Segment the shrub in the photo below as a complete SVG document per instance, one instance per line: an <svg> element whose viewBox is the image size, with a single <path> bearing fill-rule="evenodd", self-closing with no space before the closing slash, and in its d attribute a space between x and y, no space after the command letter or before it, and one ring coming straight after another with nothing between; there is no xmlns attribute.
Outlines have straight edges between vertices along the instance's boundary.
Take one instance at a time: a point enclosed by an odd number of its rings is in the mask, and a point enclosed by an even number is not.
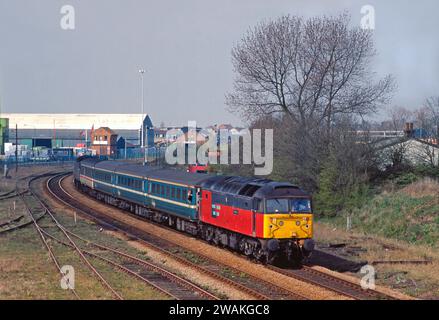
<svg viewBox="0 0 439 320"><path fill-rule="evenodd" d="M412 183L413 183L419 179L419 176L414 173L410 172L409 173L403 174L399 176L395 179L395 183L399 186L406 186Z"/></svg>

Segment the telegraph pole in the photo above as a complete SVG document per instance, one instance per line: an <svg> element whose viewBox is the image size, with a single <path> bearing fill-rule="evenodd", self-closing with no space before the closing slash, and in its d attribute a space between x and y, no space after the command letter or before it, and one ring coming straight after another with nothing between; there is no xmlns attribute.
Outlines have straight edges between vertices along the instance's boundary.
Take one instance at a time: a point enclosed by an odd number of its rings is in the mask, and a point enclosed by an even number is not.
<svg viewBox="0 0 439 320"><path fill-rule="evenodd" d="M144 156L143 165L147 164L146 163L146 158L147 160L145 145L145 138L144 119L144 77L145 69L141 68L143 69L139 69L139 71L141 78L141 111L142 115L141 130L141 148L143 148L144 153L143 158Z"/></svg>
<svg viewBox="0 0 439 320"><path fill-rule="evenodd" d="M18 124L16 124L15 136L16 140L15 153L15 161L16 159L15 164L16 164L15 167L15 171L17 175L18 169Z"/></svg>

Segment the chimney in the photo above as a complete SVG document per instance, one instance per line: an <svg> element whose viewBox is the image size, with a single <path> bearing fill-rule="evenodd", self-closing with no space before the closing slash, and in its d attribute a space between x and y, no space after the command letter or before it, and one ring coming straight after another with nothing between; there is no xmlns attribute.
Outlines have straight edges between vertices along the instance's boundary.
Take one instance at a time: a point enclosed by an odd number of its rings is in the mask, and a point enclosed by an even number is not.
<svg viewBox="0 0 439 320"><path fill-rule="evenodd" d="M405 124L404 132L406 136L407 137L413 137L414 129L414 124L412 122L408 122L406 123Z"/></svg>

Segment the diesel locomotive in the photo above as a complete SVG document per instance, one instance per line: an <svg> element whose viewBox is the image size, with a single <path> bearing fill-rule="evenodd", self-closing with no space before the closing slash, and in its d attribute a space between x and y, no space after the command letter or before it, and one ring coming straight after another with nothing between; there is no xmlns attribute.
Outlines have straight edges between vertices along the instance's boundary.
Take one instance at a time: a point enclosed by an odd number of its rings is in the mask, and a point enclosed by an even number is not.
<svg viewBox="0 0 439 320"><path fill-rule="evenodd" d="M74 167L74 184L80 191L108 204L127 210L137 215L203 239L216 245L229 248L266 263L284 262L291 264L298 264L314 250L313 233L313 218L311 197L298 187L288 183L281 183L266 179L216 175L205 173L193 173L175 169L166 169L110 160L101 160L90 156L77 160Z"/></svg>

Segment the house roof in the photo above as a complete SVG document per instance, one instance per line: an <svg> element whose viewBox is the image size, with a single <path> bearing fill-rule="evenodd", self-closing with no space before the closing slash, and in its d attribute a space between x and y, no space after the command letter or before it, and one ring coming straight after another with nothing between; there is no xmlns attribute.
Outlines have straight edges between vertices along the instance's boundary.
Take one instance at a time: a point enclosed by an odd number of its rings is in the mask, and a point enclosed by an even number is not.
<svg viewBox="0 0 439 320"><path fill-rule="evenodd" d="M424 140L419 139L411 137L397 137L393 138L383 139L376 142L377 150L382 150L403 143L410 141L412 141L416 142L436 148L439 148L439 145L436 145L431 143Z"/></svg>
<svg viewBox="0 0 439 320"><path fill-rule="evenodd" d="M94 129L93 135L101 134L104 133L112 135L117 135L117 133L112 130L108 127L101 127L99 128L95 130Z"/></svg>

